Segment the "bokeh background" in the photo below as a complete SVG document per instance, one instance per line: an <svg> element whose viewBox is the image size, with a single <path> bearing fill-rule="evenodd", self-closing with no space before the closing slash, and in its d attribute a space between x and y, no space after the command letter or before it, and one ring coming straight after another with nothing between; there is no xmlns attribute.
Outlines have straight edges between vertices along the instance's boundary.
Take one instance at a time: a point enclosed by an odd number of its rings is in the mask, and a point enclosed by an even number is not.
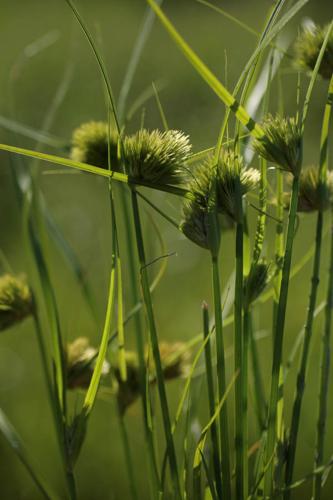
<svg viewBox="0 0 333 500"><path fill-rule="evenodd" d="M65 92L49 130L51 139L60 146L39 144L39 150L67 155L72 130L82 122L93 119L106 120L106 109L103 87L96 62L66 3L53 0L1 0L0 44L1 48L0 93L0 141L31 148L36 147L37 138L27 137L27 128L22 135L17 124L36 130L42 129L59 87L63 85ZM55 166L44 164L40 166L40 186L49 210L78 257L94 296L96 317L92 316L74 277L64 260L52 243L48 245L48 264L60 311L62 332L67 341L86 334L96 346L100 337L106 303L110 254L110 222L107 181L85 174L55 173ZM128 122L128 131L135 131L143 121L147 128L162 128L161 118L154 97L133 110L133 103L155 83L170 127L183 130L190 135L195 151L213 146L225 110L218 99L194 72L156 21L135 74L127 102L127 111L133 111ZM19 431L37 467L64 499L65 487L32 322L28 320L21 325L0 334L0 404ZM166 273L154 296L160 338L167 340L189 340L201 330L201 303L204 299L211 303L210 277L206 252L192 245L162 219L154 215L171 254ZM233 87L256 43L255 37L195 0L165 0L164 7L186 39L229 88ZM90 421L87 439L77 466L77 477L80 499L129 499L129 493L115 402L101 399L97 403ZM119 95L130 56L140 30L146 7L144 0L94 0L77 0L77 5L102 48L116 99ZM0 250L16 273L26 273L40 295L36 273L22 228L22 219L10 171L16 164L6 153L0 153ZM320 353L323 319L320 315L316 321L301 425L296 476L301 477L312 470ZM25 470L5 441L0 437L0 495L3 500L38 499L39 495ZM286 358L305 319L311 266L309 262L291 282L289 297L285 347ZM148 488L140 405L136 403L125 416L142 498L147 498ZM266 0L226 0L215 3L256 30L260 30L274 2ZM321 119L327 84L318 80L311 105L305 143L306 163L317 162ZM323 24L333 16L332 0L311 0L283 32L283 38L291 44L305 16ZM271 324L271 301L258 309L255 319L256 329L264 334L258 345L267 390L270 382ZM282 62L281 80L286 114L295 113L297 76L289 60ZM314 241L314 217L300 218L295 246L294 263L298 261ZM205 386L199 370L193 384L197 417L193 424L193 434L207 419ZM224 236L221 262L223 283L227 283L234 266L234 234ZM175 218L180 219L180 201L171 195L149 193L150 197ZM146 240L149 256L154 258L162 254L150 218L145 219ZM289 422L296 372L294 367L288 377L286 392L286 417ZM327 256L328 239L326 231L319 302L323 300L328 267ZM171 407L174 412L184 382L178 381L168 385ZM326 452L328 460L333 451L332 403L330 399ZM268 221L267 256L273 253L274 222ZM294 498L311 498L310 480L294 494ZM274 81L269 106L272 112L278 107L278 86ZM131 322L126 330L127 346L133 347L135 332ZM329 478L323 498L332 498L333 483ZM232 346L232 327L225 330L226 346ZM128 285L126 258L127 249L123 243L124 275ZM301 81L301 98L309 78L303 74ZM255 420L251 423L252 441L257 438ZM257 214L249 209L251 228ZM158 408L156 421L163 444ZM71 396L74 406L82 396L75 394ZM178 446L182 448L182 432L178 436ZM24 168L31 168L31 162L24 160ZM50 334L45 321L45 336ZM232 358L227 369L232 372ZM157 264L152 269L152 276L157 270Z"/></svg>

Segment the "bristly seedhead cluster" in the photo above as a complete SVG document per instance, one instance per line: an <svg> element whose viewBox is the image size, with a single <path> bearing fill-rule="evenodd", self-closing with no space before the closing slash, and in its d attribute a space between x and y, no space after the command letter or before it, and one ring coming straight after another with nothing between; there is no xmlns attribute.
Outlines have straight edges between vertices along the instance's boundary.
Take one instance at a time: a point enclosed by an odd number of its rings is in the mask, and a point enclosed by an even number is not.
<svg viewBox="0 0 333 500"><path fill-rule="evenodd" d="M295 57L297 66L304 69L313 70L316 64L317 59L327 32L329 25L322 27L312 24L312 25L304 27L295 44ZM333 29L329 35L329 39L319 68L319 74L325 79L330 79L333 72Z"/></svg>
<svg viewBox="0 0 333 500"><path fill-rule="evenodd" d="M193 178L190 184L190 190L194 200L186 200L183 205L183 220L181 224L181 229L187 237L200 246L210 250L212 245L210 237L210 221L209 210L215 207L217 214L220 229L224 230L232 228L237 218L236 213L236 209L238 201L236 193L237 183L239 183L241 197L258 185L260 174L258 170L251 168L245 169L243 165L243 160L231 150L227 150L221 154L217 164L213 156L210 157L196 168L193 174ZM212 193L212 189L215 189L214 198L214 207L210 207L210 198Z"/></svg>
<svg viewBox="0 0 333 500"><path fill-rule="evenodd" d="M191 145L188 137L181 132L176 130L171 130L164 132L157 130L150 131L143 129L135 134L124 138L124 162L127 174L133 179L143 181L149 184L160 185L174 185L181 184L186 177L186 164L191 152Z"/></svg>
<svg viewBox="0 0 333 500"><path fill-rule="evenodd" d="M270 280L271 276L270 270L270 266L263 258L257 262L254 263L251 267L249 275L244 279L244 292L245 306L247 307L259 297L266 287Z"/></svg>
<svg viewBox="0 0 333 500"><path fill-rule="evenodd" d="M125 358L127 369L127 376L126 381L122 380L120 368L117 364L112 367L116 389L117 399L120 412L124 414L129 407L139 398L141 392L140 381L140 374L139 361L137 353L133 351L126 351ZM190 360L191 354L189 349L184 343L180 342L169 343L167 342L161 342L159 345L160 355L162 364L164 379L168 381L186 376L190 368ZM152 357L149 354L149 349L146 345L145 352L145 361L147 368L150 384L156 383L155 368Z"/></svg>
<svg viewBox="0 0 333 500"><path fill-rule="evenodd" d="M231 218L236 220L236 206L238 202L237 197L237 183L240 182L240 187L241 197L257 187L260 177L259 171L253 168L245 169L242 158L231 150L227 150L220 156L217 167L217 180L216 184L217 194L217 208L221 213L225 213Z"/></svg>
<svg viewBox="0 0 333 500"><path fill-rule="evenodd" d="M295 118L285 118L278 116L268 115L262 124L265 135L261 138L254 140L254 148L257 153L265 159L276 164L282 169L291 173L295 176L298 176L300 172L302 159L302 137L300 129Z"/></svg>
<svg viewBox="0 0 333 500"><path fill-rule="evenodd" d="M154 185L177 185L183 183L186 178L186 163L191 153L191 145L188 136L177 130L171 130L163 132L156 130L150 131L143 129L130 136L123 136L120 148L118 133L114 130L109 131L108 123L92 121L84 124L74 131L72 141L71 159L99 167L107 169L110 161L112 171L122 171L122 164L130 179Z"/></svg>
<svg viewBox="0 0 333 500"><path fill-rule="evenodd" d="M125 359L127 372L127 376L125 381L122 379L121 372L119 365L115 365L113 368L114 381L116 386L117 386L116 391L119 410L122 415L126 412L126 409L130 406L139 398L141 389L140 382L139 360L136 352L130 351L125 351Z"/></svg>
<svg viewBox="0 0 333 500"><path fill-rule="evenodd" d="M109 158L110 160L110 166L112 171L121 171L118 155L118 133L113 129L109 129L108 123L100 121L92 121L83 124L73 132L72 141L71 157L74 161L78 161L102 168L107 169L109 168Z"/></svg>
<svg viewBox="0 0 333 500"><path fill-rule="evenodd" d="M297 212L311 212L320 210L323 211L329 208L333 199L333 172L328 172L327 175L326 182L320 184L319 175L319 168L314 166L310 166L302 170L300 177L300 185ZM287 209L289 208L290 202L290 192L284 194L284 203Z"/></svg>
<svg viewBox="0 0 333 500"><path fill-rule="evenodd" d="M0 277L0 331L10 327L21 321L33 313L34 307L32 294L29 287L24 278L20 277L16 277L10 274L6 274L1 276Z"/></svg>
<svg viewBox="0 0 333 500"><path fill-rule="evenodd" d="M72 342L68 344L65 354L67 373L67 387L70 389L80 388L85 389L89 387L95 363L91 361L97 353L97 349L91 346L88 337L78 337ZM106 376L110 370L110 366L108 362L104 360L102 371L102 376Z"/></svg>
<svg viewBox="0 0 333 500"><path fill-rule="evenodd" d="M171 380L186 377L189 372L191 364L190 361L191 357L191 353L185 342L167 342L163 341L159 343L160 356L165 380ZM149 367L152 373L154 372L154 366L152 358L150 356L151 363Z"/></svg>

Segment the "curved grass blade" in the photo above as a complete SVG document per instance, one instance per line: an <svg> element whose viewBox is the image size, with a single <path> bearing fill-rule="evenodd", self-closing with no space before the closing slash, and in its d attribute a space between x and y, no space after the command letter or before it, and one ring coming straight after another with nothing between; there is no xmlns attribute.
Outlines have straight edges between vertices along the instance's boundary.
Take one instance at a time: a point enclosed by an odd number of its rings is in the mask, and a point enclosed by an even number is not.
<svg viewBox="0 0 333 500"><path fill-rule="evenodd" d="M19 435L16 430L10 422L7 417L3 410L0 407L0 431L17 456L28 472L33 481L38 489L45 499L50 500L54 500L59 497L49 492L49 489L36 471L34 466L32 465L31 460L25 448Z"/></svg>

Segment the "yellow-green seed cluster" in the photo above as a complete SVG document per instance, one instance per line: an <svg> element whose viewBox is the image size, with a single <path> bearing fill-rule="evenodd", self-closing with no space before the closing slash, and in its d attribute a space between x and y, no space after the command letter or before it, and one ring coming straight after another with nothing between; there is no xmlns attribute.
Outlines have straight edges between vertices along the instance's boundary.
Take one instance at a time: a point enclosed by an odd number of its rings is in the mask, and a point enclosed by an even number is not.
<svg viewBox="0 0 333 500"><path fill-rule="evenodd" d="M299 176L302 159L302 137L300 128L295 118L285 118L278 116L268 115L262 123L262 127L265 133L264 137L254 140L254 148L257 153L265 159L277 165L282 169L293 174L295 176Z"/></svg>
<svg viewBox="0 0 333 500"><path fill-rule="evenodd" d="M329 25L322 27L314 24L303 28L295 44L295 57L297 66L304 69L313 70L315 66L323 43L329 27ZM329 36L328 42L319 69L319 74L325 79L330 79L333 72L333 29Z"/></svg>
<svg viewBox="0 0 333 500"><path fill-rule="evenodd" d="M24 278L14 276L10 274L6 274L1 276L0 277L0 331L4 330L12 326L21 321L33 313L34 308L32 294L30 289Z"/></svg>
<svg viewBox="0 0 333 500"><path fill-rule="evenodd" d="M177 130L171 130L163 132L157 130L149 131L144 128L133 135L120 137L114 130L109 131L108 124L103 122L90 122L80 126L73 134L71 157L75 160L103 168L108 168L110 163L111 170L122 171L122 165L130 179L153 185L172 185L181 184L186 177L186 164L191 152L191 146L188 136Z"/></svg>
<svg viewBox="0 0 333 500"><path fill-rule="evenodd" d="M220 229L227 229L232 228L236 218L237 195L236 197L237 182L239 184L241 196L243 196L258 185L260 174L258 170L252 168L244 169L243 159L230 150L226 150L220 155L217 165L213 156L210 157L196 168L193 173L193 177L190 184L190 190L193 196L193 200L185 200L183 207L183 220L181 224L181 229L186 236L201 247L211 249L210 232L210 225L209 209L216 209ZM215 191L214 196L215 207L209 207L212 187Z"/></svg>
<svg viewBox="0 0 333 500"><path fill-rule="evenodd" d="M319 175L319 169L315 166L310 166L303 169L300 175L300 186L297 211L300 212L311 212L320 210L323 211L327 210L331 205L333 198L333 172L328 172L324 181L325 182L320 182ZM284 194L284 203L287 209L289 208L290 200L290 192ZM291 181L289 178L289 185Z"/></svg>

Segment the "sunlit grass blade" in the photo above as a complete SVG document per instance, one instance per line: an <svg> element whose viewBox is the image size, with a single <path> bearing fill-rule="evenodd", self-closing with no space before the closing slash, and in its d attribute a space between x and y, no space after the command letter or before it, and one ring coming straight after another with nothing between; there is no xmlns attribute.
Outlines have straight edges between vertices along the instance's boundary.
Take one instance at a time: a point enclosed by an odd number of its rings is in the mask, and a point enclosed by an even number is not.
<svg viewBox="0 0 333 500"><path fill-rule="evenodd" d="M104 326L98 353L93 373L91 379L84 401L84 409L85 415L89 415L94 405L103 368L103 364L105 360L113 315L114 300L115 292L116 264L117 264L116 247L115 241L113 244L114 245L112 258L108 296L107 307ZM116 233L113 229L113 235ZM113 225L114 221L114 214L113 217Z"/></svg>
<svg viewBox="0 0 333 500"><path fill-rule="evenodd" d="M192 198L191 193L184 188L168 185L150 185L149 183L143 182L138 179L129 179L127 175L122 173L113 171L90 165L54 155L47 154L19 147L2 144L0 144L0 150L6 151L17 154L37 159L59 165L61 165L81 171L108 178L126 184L139 185L149 187L158 190L171 193L181 197Z"/></svg>
<svg viewBox="0 0 333 500"><path fill-rule="evenodd" d="M242 106L240 106L236 100L222 84L190 47L180 35L159 7L154 0L146 0L155 12L166 29L177 45L191 63L206 82L226 105L233 110L236 116L245 127L247 127L252 134L257 137L261 137L264 135L263 131L259 125L255 123Z"/></svg>
<svg viewBox="0 0 333 500"><path fill-rule="evenodd" d="M235 113L237 119L241 122L244 127L248 128L251 134L256 137L263 137L264 133L261 127L249 116L247 112L221 83L185 41L177 31L169 20L158 6L154 0L146 0L155 12L166 29L177 45L189 61L195 68L200 75L225 104L228 107ZM290 20L309 0L299 0L283 17L270 32L262 44L260 44L250 59L246 67L246 72L251 66L258 55L275 37Z"/></svg>

